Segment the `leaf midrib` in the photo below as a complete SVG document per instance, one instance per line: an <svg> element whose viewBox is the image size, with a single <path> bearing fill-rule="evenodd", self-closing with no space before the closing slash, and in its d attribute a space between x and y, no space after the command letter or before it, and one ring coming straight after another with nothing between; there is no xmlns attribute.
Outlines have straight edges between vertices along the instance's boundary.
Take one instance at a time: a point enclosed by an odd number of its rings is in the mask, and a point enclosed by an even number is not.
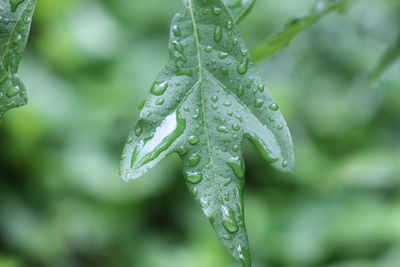
<svg viewBox="0 0 400 267"><path fill-rule="evenodd" d="M192 0L190 0L189 3L189 8L191 16L191 18L193 26L193 30L195 38L197 53L198 62L198 66L199 84L201 92L201 101L203 117L204 124L206 133L207 143L207 147L210 160L211 167L214 174L216 174L215 164L214 161L211 147L211 143L209 133L209 126L205 118L206 117L205 100L204 93L203 78L202 80L203 75L202 70L203 70L200 50L200 46L199 35L197 29L197 24L194 15L192 3Z"/></svg>

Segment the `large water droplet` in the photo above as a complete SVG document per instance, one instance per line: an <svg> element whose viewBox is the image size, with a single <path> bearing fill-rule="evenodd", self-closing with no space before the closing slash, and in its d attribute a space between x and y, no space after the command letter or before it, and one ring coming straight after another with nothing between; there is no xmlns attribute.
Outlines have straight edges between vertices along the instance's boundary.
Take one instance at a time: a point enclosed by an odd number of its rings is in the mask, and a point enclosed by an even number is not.
<svg viewBox="0 0 400 267"><path fill-rule="evenodd" d="M220 15L222 13L222 9L218 7L214 7L213 9L213 13L216 15Z"/></svg>
<svg viewBox="0 0 400 267"><path fill-rule="evenodd" d="M238 178L243 179L245 174L245 171L243 159L240 157L235 157L237 158L233 158L232 161L227 163L233 170L235 174Z"/></svg>
<svg viewBox="0 0 400 267"><path fill-rule="evenodd" d="M199 163L201 159L201 157L197 154L195 154L191 156L188 159L188 165L191 167L196 167Z"/></svg>
<svg viewBox="0 0 400 267"><path fill-rule="evenodd" d="M243 74L247 73L248 69L249 59L247 58L245 58L243 62L237 66L237 69L238 73L243 75Z"/></svg>
<svg viewBox="0 0 400 267"><path fill-rule="evenodd" d="M229 133L229 131L227 127L222 125L217 127L217 131L223 133Z"/></svg>
<svg viewBox="0 0 400 267"><path fill-rule="evenodd" d="M179 113L173 113L168 116L165 119L155 130L153 134L150 138L146 139L144 143L140 143L138 159L137 168L144 165L158 157L162 152L169 148L172 143L181 135L186 127L186 120L180 117Z"/></svg>
<svg viewBox="0 0 400 267"><path fill-rule="evenodd" d="M221 59L225 59L230 55L228 53L224 52L220 52L218 55L219 58Z"/></svg>
<svg viewBox="0 0 400 267"><path fill-rule="evenodd" d="M160 95L164 94L169 85L168 82L160 82L162 83L155 82L157 83L154 83L150 90L152 94L159 96Z"/></svg>
<svg viewBox="0 0 400 267"><path fill-rule="evenodd" d="M216 26L214 30L214 39L216 43L217 41L217 43L221 42L222 38L222 28L220 26Z"/></svg>
<svg viewBox="0 0 400 267"><path fill-rule="evenodd" d="M222 209L223 219L222 223L224 227L228 232L233 233L237 232L239 229L239 227L237 223L235 218L234 211L231 209L223 205L222 204Z"/></svg>
<svg viewBox="0 0 400 267"><path fill-rule="evenodd" d="M275 111L279 110L279 106L275 103L274 103L270 105L269 108L274 111Z"/></svg>
<svg viewBox="0 0 400 267"><path fill-rule="evenodd" d="M259 84L257 87L257 88L260 92L264 92L265 88L265 84L261 83L263 84Z"/></svg>
<svg viewBox="0 0 400 267"><path fill-rule="evenodd" d="M228 31L229 30L231 30L232 29L234 25L232 21L228 21L227 24Z"/></svg>
<svg viewBox="0 0 400 267"><path fill-rule="evenodd" d="M181 43L177 41L173 41L172 43L176 51L180 52L178 53L182 53L184 52L184 48L182 44Z"/></svg>
<svg viewBox="0 0 400 267"><path fill-rule="evenodd" d="M194 135L193 135L189 137L188 142L192 145L194 145L198 143L199 141L199 137Z"/></svg>
<svg viewBox="0 0 400 267"><path fill-rule="evenodd" d="M180 37L182 35L180 29L179 25L173 25L172 27L172 31L175 37Z"/></svg>
<svg viewBox="0 0 400 267"><path fill-rule="evenodd" d="M186 172L185 175L186 180L191 183L194 184L199 183L202 179L202 175L201 173L193 172Z"/></svg>
<svg viewBox="0 0 400 267"><path fill-rule="evenodd" d="M251 262L250 255L249 251L248 251L239 244L237 247L237 250L239 258L241 261L243 267L249 267L251 266Z"/></svg>
<svg viewBox="0 0 400 267"><path fill-rule="evenodd" d="M9 0L9 4L10 2L12 12L15 12L20 4L24 2L24 0Z"/></svg>
<svg viewBox="0 0 400 267"><path fill-rule="evenodd" d="M135 130L135 134L138 138L142 133L143 129L141 126L137 126Z"/></svg>
<svg viewBox="0 0 400 267"><path fill-rule="evenodd" d="M7 97L11 98L12 97L16 96L20 91L20 87L18 86L10 86L7 91L6 93Z"/></svg>
<svg viewBox="0 0 400 267"><path fill-rule="evenodd" d="M262 106L264 104L264 100L262 99L257 98L254 103L254 107L258 108Z"/></svg>

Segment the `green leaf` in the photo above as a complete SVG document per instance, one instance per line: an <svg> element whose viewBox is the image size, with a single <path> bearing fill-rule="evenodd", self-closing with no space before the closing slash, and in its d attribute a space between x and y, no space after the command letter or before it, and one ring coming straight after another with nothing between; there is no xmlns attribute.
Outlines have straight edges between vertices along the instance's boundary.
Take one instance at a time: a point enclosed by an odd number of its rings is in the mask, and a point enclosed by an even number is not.
<svg viewBox="0 0 400 267"><path fill-rule="evenodd" d="M0 121L7 110L27 104L27 95L25 85L20 79L17 74L18 69L29 34L32 16L36 2L36 0L0 0Z"/></svg>
<svg viewBox="0 0 400 267"><path fill-rule="evenodd" d="M300 33L333 11L342 10L345 8L346 0L319 0L315 5L311 12L306 16L295 19L287 23L283 31L269 37L251 50L251 54L255 61L257 63L268 58L281 50L289 45L292 40Z"/></svg>
<svg viewBox="0 0 400 267"><path fill-rule="evenodd" d="M235 23L237 23L246 16L255 2L255 0L223 0L224 3L234 19Z"/></svg>
<svg viewBox="0 0 400 267"><path fill-rule="evenodd" d="M393 45L386 50L382 56L377 64L371 72L369 76L370 81L374 81L378 80L383 73L400 57L400 34L397 39Z"/></svg>
<svg viewBox="0 0 400 267"><path fill-rule="evenodd" d="M134 179L142 175L170 153L178 152L183 162L184 174L188 188L215 230L219 238L232 255L245 266L250 266L249 246L244 222L243 207L244 165L241 149L242 140L247 137L271 165L282 171L288 172L292 170L294 165L294 154L290 134L277 104L273 101L242 40L231 16L221 0L190 0L184 14L177 14L173 20L171 28L170 59L165 68L157 78L150 90L151 94L145 103L136 127L129 137L122 156L121 175L124 180Z"/></svg>

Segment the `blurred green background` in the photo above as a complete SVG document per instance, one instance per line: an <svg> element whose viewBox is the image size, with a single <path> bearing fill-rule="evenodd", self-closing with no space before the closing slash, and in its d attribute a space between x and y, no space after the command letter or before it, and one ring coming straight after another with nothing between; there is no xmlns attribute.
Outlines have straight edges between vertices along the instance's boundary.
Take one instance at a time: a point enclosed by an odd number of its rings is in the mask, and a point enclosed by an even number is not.
<svg viewBox="0 0 400 267"><path fill-rule="evenodd" d="M139 117L138 105L144 100L155 77L167 61L169 23L174 14L183 10L182 0L70 0L66 1L40 0L36 10L31 36L20 70L21 76L29 89L29 105L9 112L0 128L0 267L39 266L231 267L237 265L219 242L207 220L191 198L181 174L179 157L171 156L139 180L125 184L118 176L119 159L125 139ZM281 174L269 167L249 143L244 143L246 171L245 215L255 267L399 267L400 260L400 62L395 63L374 86L367 81L366 76L400 32L400 2L396 0L353 0L344 14L336 13L330 15L300 35L289 47L259 66L272 94L281 107L291 129L296 149L297 167L294 174ZM315 0L258 0L253 10L240 26L244 38L250 47L271 34L281 30L287 20L306 13L312 6Z"/></svg>

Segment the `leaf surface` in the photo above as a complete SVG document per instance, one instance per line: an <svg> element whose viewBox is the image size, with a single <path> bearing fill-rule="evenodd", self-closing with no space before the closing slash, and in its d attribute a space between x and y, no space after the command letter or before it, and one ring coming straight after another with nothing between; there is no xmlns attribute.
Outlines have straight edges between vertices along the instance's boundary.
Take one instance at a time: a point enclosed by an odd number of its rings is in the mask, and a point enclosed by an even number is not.
<svg viewBox="0 0 400 267"><path fill-rule="evenodd" d="M345 0L319 0L315 5L311 12L307 15L296 19L294 19L287 23L283 31L269 37L251 50L251 54L255 61L257 63L266 59L278 52L289 45L292 40L300 33L318 21L325 16L334 11L340 10L344 9L347 1Z"/></svg>
<svg viewBox="0 0 400 267"><path fill-rule="evenodd" d="M221 0L190 0L184 13L176 15L172 23L170 37L170 59L165 68L159 75L150 90L151 94L145 103L138 123L129 137L122 156L121 175L124 180L134 179L142 175L170 153L179 153L183 163L183 169L187 185L192 195L211 223L221 241L231 254L245 266L250 266L251 262L243 212L243 192L245 171L241 148L242 140L247 137L271 165L282 171L291 171L294 165L294 154L290 134L277 104L273 101L242 40L230 14Z"/></svg>
<svg viewBox="0 0 400 267"><path fill-rule="evenodd" d="M18 69L29 34L32 16L34 11L36 0L0 0L0 121L7 110L27 104L27 95L25 86L17 74Z"/></svg>

